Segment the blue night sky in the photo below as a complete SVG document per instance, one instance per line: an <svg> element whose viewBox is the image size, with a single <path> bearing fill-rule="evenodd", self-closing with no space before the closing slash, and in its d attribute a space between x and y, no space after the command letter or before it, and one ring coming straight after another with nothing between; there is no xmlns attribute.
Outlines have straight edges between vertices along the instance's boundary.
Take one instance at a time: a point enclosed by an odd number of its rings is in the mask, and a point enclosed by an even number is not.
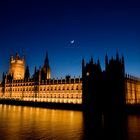
<svg viewBox="0 0 140 140"><path fill-rule="evenodd" d="M81 61L83 57L87 62L92 55L94 60L100 59L102 68L104 69L104 58L107 51L110 59L114 55L115 57L117 50L120 55L124 55L125 60L126 72L136 76L140 77L140 3L135 0L66 0L27 0L1 0L0 3L0 71L1 78L3 72L9 71L9 57L17 52L21 55L25 54L26 58L26 64L29 65L31 76L33 73L35 65L38 68L43 65L46 53L48 51L51 69L53 78L59 77L63 77L68 74L72 76L81 76ZM75 40L72 45L71 40Z"/></svg>

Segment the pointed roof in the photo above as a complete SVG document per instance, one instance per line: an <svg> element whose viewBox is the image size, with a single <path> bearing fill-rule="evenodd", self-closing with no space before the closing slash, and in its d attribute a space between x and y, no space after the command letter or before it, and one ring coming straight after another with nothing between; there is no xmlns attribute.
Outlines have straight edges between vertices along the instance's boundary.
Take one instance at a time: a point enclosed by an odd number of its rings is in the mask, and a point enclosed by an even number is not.
<svg viewBox="0 0 140 140"><path fill-rule="evenodd" d="M99 58L98 57L97 64L98 67L101 71L101 67Z"/></svg>
<svg viewBox="0 0 140 140"><path fill-rule="evenodd" d="M20 57L18 53L16 53L16 55L15 59L18 60L20 59Z"/></svg>
<svg viewBox="0 0 140 140"><path fill-rule="evenodd" d="M86 65L85 64L85 62L83 58L82 60L82 66Z"/></svg>
<svg viewBox="0 0 140 140"><path fill-rule="evenodd" d="M119 61L119 54L117 50L116 56L116 60Z"/></svg>
<svg viewBox="0 0 140 140"><path fill-rule="evenodd" d="M106 51L105 59L108 60L108 56Z"/></svg>
<svg viewBox="0 0 140 140"><path fill-rule="evenodd" d="M93 63L93 57L91 57L91 61L90 61L92 65Z"/></svg>
<svg viewBox="0 0 140 140"><path fill-rule="evenodd" d="M44 64L48 66L49 66L49 61L48 56L48 52L46 52L46 55Z"/></svg>

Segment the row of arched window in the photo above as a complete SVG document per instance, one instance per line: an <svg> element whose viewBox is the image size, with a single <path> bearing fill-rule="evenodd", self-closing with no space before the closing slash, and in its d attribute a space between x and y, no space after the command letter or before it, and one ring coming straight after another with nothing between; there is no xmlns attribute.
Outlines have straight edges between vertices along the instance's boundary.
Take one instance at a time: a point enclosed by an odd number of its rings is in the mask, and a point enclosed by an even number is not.
<svg viewBox="0 0 140 140"><path fill-rule="evenodd" d="M40 91L49 91L60 90L82 90L82 87L80 86L76 86L75 89L74 88L74 86L69 87L71 86L64 87L66 86L62 87L58 86L60 87L55 86L57 87L40 88ZM35 87L31 88L9 88L5 90L8 91L16 91L14 92L19 91L34 91L35 89ZM37 90L37 89L36 88L36 90Z"/></svg>
<svg viewBox="0 0 140 140"><path fill-rule="evenodd" d="M68 86L67 87L65 86L61 87L63 86L57 86L55 87L48 87L47 89L45 88L40 88L40 92L41 91L45 90L43 91L48 90L82 90L82 87L80 86L76 86L74 89L74 86L70 86L72 87Z"/></svg>
<svg viewBox="0 0 140 140"><path fill-rule="evenodd" d="M63 95L57 94L59 95L53 95L41 96L37 97L40 98L70 98L70 99L74 98L77 99L75 98L79 99L82 97L78 95L72 95L74 94L68 95ZM33 95L14 95L11 97L16 98L20 98L24 97L23 98L25 97L28 98L26 97L31 98L36 97Z"/></svg>

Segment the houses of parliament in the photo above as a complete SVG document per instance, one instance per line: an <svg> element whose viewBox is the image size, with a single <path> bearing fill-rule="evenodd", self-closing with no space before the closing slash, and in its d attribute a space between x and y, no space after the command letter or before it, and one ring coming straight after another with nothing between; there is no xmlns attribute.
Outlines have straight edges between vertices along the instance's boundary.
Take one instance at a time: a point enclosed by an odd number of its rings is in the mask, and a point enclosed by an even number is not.
<svg viewBox="0 0 140 140"><path fill-rule="evenodd" d="M96 78L93 71L94 67L90 68L89 66L90 64L95 65L97 65L95 72L100 71L100 68L101 69L99 60L96 62L94 62L92 57L88 64L87 62L86 65L83 59L82 64L82 77L77 77L71 78L68 74L65 78L61 79L52 79L51 76L51 69L49 63L48 54L46 54L46 59L45 57L44 65L40 68L38 69L37 70L35 66L34 72L32 76L30 76L29 66L25 66L25 57L21 58L18 53L14 56L10 56L10 65L9 69L7 73L3 73L2 78L2 80L0 84L0 99L9 99L23 101L47 102L52 103L57 103L78 104L82 104L84 98L83 95L88 96L89 95L84 95L85 90L84 87L84 76L88 77L91 74L93 74L93 79L94 77ZM127 104L140 104L140 79L139 79L135 77L125 74L125 99ZM123 57L120 59L117 53L115 58L114 59L122 64L123 68L123 72L125 72L124 69L124 62ZM107 54L105 58L105 62L106 68L108 63L107 64L108 59ZM109 61L111 63L113 58ZM104 74L105 70L103 73Z"/></svg>

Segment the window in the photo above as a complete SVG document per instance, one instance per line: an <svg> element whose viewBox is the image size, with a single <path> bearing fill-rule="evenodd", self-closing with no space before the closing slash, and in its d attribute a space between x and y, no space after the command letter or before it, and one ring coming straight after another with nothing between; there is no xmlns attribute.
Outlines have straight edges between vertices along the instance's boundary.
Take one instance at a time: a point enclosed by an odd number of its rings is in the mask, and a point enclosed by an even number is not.
<svg viewBox="0 0 140 140"><path fill-rule="evenodd" d="M71 89L72 90L74 90L73 85Z"/></svg>
<svg viewBox="0 0 140 140"><path fill-rule="evenodd" d="M86 75L89 76L89 72L87 72Z"/></svg>

